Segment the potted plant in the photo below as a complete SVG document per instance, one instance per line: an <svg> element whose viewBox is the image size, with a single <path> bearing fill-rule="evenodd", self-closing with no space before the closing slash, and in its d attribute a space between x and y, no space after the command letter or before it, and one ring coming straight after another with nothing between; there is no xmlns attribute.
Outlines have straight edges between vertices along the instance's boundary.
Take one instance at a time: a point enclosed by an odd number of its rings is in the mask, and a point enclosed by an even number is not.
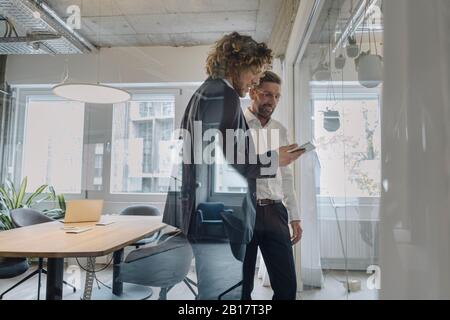
<svg viewBox="0 0 450 320"><path fill-rule="evenodd" d="M26 197L27 177L25 177L17 191L12 181L7 180L4 185L0 187L0 229L7 230L14 228L14 226L9 215L9 211L20 208L32 208L46 200L57 200L59 208L44 210L43 213L55 219L63 217L65 212L65 203L63 195L56 195L54 188L47 185L43 185L37 188L33 193ZM48 189L49 193L43 193Z"/></svg>
<svg viewBox="0 0 450 320"><path fill-rule="evenodd" d="M383 79L383 58L379 55L375 54L371 54L370 49L366 52L362 52L359 56L355 61L356 67L358 74L358 79L361 85L367 88L374 88L380 85Z"/></svg>

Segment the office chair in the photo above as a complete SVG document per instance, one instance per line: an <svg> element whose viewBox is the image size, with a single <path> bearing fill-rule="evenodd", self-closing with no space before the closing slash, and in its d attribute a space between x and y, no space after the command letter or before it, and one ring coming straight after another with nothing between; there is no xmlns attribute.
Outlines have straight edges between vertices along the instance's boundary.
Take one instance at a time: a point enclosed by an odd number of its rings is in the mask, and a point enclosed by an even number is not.
<svg viewBox="0 0 450 320"><path fill-rule="evenodd" d="M124 209L120 214L120 215L131 216L159 216L161 215L159 209L153 206L147 205L134 205L136 206L131 206ZM157 240L159 237L162 231L158 231L158 232L151 236L140 240L132 244L136 247L137 250L140 247L153 242Z"/></svg>
<svg viewBox="0 0 450 320"><path fill-rule="evenodd" d="M16 277L24 273L28 270L29 266L26 258L4 258L0 257L0 279L8 279ZM11 287L0 295L0 300L2 300L4 295L32 277L32 275L28 275L28 276L18 282Z"/></svg>
<svg viewBox="0 0 450 320"><path fill-rule="evenodd" d="M183 282L196 297L197 295L191 285L196 285L194 281L190 280L187 276L190 268L193 256L193 252L190 244L185 236L179 230L162 235L155 246L151 246L134 250L128 254L125 260L120 266L120 272L117 280L127 283L161 288L159 298L161 300L166 300L168 292L178 283Z"/></svg>
<svg viewBox="0 0 450 320"><path fill-rule="evenodd" d="M44 223L55 221L50 218L35 210L26 208L21 208L19 209L15 209L10 212L11 219L13 223L16 227L24 227ZM43 258L39 258L38 263L38 269L34 271L21 282L21 283L32 277L37 274L38 276L38 295L37 299L40 300L41 277L42 273L47 275L47 270L43 268ZM64 284L72 288L74 293L76 292L76 288L65 281L63 281ZM13 287L4 292L2 296L11 290L17 286L13 286Z"/></svg>
<svg viewBox="0 0 450 320"><path fill-rule="evenodd" d="M224 228L222 214L229 214L233 213L233 209L226 209L224 204L219 202L217 203L210 202L208 203L200 203L197 208L196 213L196 235L198 238L215 239L223 239L227 237L226 233Z"/></svg>

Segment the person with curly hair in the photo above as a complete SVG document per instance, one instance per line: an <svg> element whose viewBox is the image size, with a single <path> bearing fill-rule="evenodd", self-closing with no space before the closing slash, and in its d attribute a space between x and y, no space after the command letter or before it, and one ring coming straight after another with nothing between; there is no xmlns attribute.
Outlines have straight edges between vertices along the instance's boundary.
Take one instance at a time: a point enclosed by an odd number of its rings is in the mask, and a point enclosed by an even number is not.
<svg viewBox="0 0 450 320"><path fill-rule="evenodd" d="M302 155L302 151L291 152L297 145L285 146L258 156L240 103L240 98L245 97L251 88L259 83L260 77L269 69L273 59L272 52L265 43L259 43L250 37L234 32L218 40L207 57L206 70L209 77L196 91L189 102L183 117L181 128L184 133L183 140L183 157L180 196L167 198L163 222L180 228L190 241L193 249L198 282L198 299L216 299L230 285L227 264L234 257L242 260L246 245L253 239L256 210L256 180L260 178L270 178L275 176L279 166L283 167L290 164ZM208 136L219 145L227 162L247 183L247 194L242 196L240 209L230 213L222 212L223 224L223 232L217 232L217 225L213 224L204 232L198 206L202 203L209 202L210 196L214 193L210 175L216 168L215 162L199 161L196 155L204 155L210 141L204 138ZM225 237L229 241L233 255L227 255L230 249L230 245L222 243ZM217 139L215 134L208 134L214 129L222 138ZM175 198L181 203L170 203ZM213 151L211 157L216 157Z"/></svg>

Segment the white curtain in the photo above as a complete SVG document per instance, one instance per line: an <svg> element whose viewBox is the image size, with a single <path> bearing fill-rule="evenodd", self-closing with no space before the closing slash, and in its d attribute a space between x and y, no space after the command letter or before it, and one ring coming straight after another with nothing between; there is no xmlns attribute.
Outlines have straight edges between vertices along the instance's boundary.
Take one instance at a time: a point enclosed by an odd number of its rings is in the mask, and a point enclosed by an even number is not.
<svg viewBox="0 0 450 320"><path fill-rule="evenodd" d="M450 39L450 0L385 0L384 5L385 29L385 69L384 100L382 114L383 132L383 167L382 171L383 191L381 203L381 299L450 299L450 122Z"/></svg>
<svg viewBox="0 0 450 320"><path fill-rule="evenodd" d="M321 288L323 284L323 277L321 264L320 243L320 239L316 192L316 185L319 162L316 153L309 153L302 157L297 175L298 174L300 189L299 206L302 220L303 236L301 243L301 274L303 285ZM295 88L298 93L298 98L296 107L296 117L297 143L304 143L313 140L312 119L313 113L310 96L310 86L311 76L309 64L304 60L297 70L297 77L298 81Z"/></svg>

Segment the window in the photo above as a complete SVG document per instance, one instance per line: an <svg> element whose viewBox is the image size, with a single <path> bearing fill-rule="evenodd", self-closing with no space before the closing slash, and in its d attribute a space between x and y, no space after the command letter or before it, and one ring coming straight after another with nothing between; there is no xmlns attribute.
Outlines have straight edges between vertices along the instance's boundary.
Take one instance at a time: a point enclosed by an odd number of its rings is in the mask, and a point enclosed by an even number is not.
<svg viewBox="0 0 450 320"><path fill-rule="evenodd" d="M343 198L380 197L381 153L381 136L379 106L379 99L377 95L369 94L365 96L352 97L351 93L345 95L343 99L330 101L320 96L313 100L314 116L315 123L314 128L314 137L319 147L317 151L320 163L320 182L318 195L328 197Z"/></svg>
<svg viewBox="0 0 450 320"><path fill-rule="evenodd" d="M214 172L215 173L214 180L214 191L217 193L243 193L247 192L247 183L245 179L231 166L227 164L224 157L223 152L220 146L216 146L215 151L216 156L217 154L217 159Z"/></svg>
<svg viewBox="0 0 450 320"><path fill-rule="evenodd" d="M169 188L169 178L171 167L171 157L173 144L172 135L174 128L175 106L175 95L153 95L140 98L144 101L132 101L128 103L115 105L113 111L111 181L111 193L166 193Z"/></svg>
<svg viewBox="0 0 450 320"><path fill-rule="evenodd" d="M173 140L174 127L178 128L179 121L174 117L181 117L186 101L198 85L193 83L182 87L178 84L165 88L146 86L131 88L132 102L114 105L99 105L65 101L53 95L50 87L18 87L14 88L17 99L10 120L13 125L8 131L9 142L4 164L4 176L12 178L17 187L23 177L28 176L28 185L27 192L32 192L41 185L48 184L54 186L57 193L67 194L67 199L90 198L99 198L114 203L107 209L114 213L121 209L117 203L127 203L147 202L164 203L170 182L172 190L181 188L181 172L178 172L178 181L170 176L177 177L177 172L171 173L175 169L178 138Z"/></svg>
<svg viewBox="0 0 450 320"><path fill-rule="evenodd" d="M80 193L82 184L82 166L85 104L79 102L63 101L55 100L50 97L33 99L31 96L26 103L25 128L24 134L23 157L21 175L28 178L27 192L32 192L38 187L44 184L48 184L54 186L58 193Z"/></svg>
<svg viewBox="0 0 450 320"><path fill-rule="evenodd" d="M216 146L215 151L217 157L213 175L214 187L214 193L236 194L247 193L247 182L240 174L235 171L235 169L227 164L224 157L223 152L219 146ZM241 99L241 107L244 112L251 103L251 100L248 95L247 97Z"/></svg>

